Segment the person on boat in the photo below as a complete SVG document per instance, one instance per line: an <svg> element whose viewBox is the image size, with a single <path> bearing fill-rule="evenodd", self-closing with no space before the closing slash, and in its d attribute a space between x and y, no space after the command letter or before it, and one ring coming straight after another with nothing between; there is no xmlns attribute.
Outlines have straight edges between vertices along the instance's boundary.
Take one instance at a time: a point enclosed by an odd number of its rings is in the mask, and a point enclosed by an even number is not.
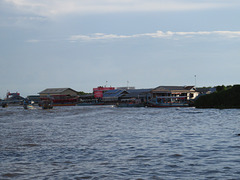
<svg viewBox="0 0 240 180"><path fill-rule="evenodd" d="M28 99L25 99L23 103L23 105L24 109L28 109L28 105L29 103Z"/></svg>

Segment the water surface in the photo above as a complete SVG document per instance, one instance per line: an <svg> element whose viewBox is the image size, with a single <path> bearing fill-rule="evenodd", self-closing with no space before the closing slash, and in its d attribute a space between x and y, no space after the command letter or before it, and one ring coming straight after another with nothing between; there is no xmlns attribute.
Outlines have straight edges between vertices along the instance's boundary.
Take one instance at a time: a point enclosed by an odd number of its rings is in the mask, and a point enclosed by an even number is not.
<svg viewBox="0 0 240 180"><path fill-rule="evenodd" d="M21 107L0 108L0 179L240 179L240 133L240 110L236 109L219 110L215 109L175 108L117 108L109 106L87 107L55 107L51 110L34 109L30 110L25 110Z"/></svg>

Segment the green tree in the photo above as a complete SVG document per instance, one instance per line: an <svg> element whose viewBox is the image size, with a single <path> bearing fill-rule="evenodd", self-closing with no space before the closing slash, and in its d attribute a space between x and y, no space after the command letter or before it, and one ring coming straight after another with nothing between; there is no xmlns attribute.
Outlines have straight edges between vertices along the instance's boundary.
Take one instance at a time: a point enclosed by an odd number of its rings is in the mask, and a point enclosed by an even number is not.
<svg viewBox="0 0 240 180"><path fill-rule="evenodd" d="M222 86L218 86L216 87L217 91L211 94L205 95L198 98L195 102L195 106L199 108L240 108L240 85L229 86L225 87L223 84Z"/></svg>

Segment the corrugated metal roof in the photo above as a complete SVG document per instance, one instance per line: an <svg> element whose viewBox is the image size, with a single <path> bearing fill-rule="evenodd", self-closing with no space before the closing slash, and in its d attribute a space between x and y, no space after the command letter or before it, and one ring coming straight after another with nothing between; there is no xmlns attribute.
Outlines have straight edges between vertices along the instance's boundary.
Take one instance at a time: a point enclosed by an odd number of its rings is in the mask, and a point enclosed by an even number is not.
<svg viewBox="0 0 240 180"><path fill-rule="evenodd" d="M61 93L67 90L71 90L75 92L76 92L76 91L70 88L48 88L44 90L38 93L41 94L52 94Z"/></svg>
<svg viewBox="0 0 240 180"><path fill-rule="evenodd" d="M116 90L111 90L107 91L103 94L103 98L105 98L118 97L122 96L123 93L128 93L126 91L119 89L114 89Z"/></svg>
<svg viewBox="0 0 240 180"><path fill-rule="evenodd" d="M116 89L114 90L110 90L106 92L103 94L103 98L109 98L124 97L131 97L146 96L146 93L150 92L153 89L130 89L126 90L120 89Z"/></svg>
<svg viewBox="0 0 240 180"><path fill-rule="evenodd" d="M135 97L145 97L147 94L148 92L149 94L152 89L135 89L133 90L127 90L128 94L127 94L122 97L128 98L133 97L137 98Z"/></svg>
<svg viewBox="0 0 240 180"><path fill-rule="evenodd" d="M160 86L156 88L151 91L187 91L191 90L194 86Z"/></svg>
<svg viewBox="0 0 240 180"><path fill-rule="evenodd" d="M126 91L129 93L138 93L138 94L142 93L146 93L151 91L153 89L130 89Z"/></svg>

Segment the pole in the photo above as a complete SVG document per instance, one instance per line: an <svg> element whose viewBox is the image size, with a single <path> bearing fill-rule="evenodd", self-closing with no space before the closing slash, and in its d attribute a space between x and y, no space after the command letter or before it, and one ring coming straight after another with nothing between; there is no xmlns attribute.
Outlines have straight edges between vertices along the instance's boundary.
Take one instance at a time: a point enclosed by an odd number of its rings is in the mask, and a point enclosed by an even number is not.
<svg viewBox="0 0 240 180"><path fill-rule="evenodd" d="M195 79L195 88L196 86L196 75L194 75Z"/></svg>

